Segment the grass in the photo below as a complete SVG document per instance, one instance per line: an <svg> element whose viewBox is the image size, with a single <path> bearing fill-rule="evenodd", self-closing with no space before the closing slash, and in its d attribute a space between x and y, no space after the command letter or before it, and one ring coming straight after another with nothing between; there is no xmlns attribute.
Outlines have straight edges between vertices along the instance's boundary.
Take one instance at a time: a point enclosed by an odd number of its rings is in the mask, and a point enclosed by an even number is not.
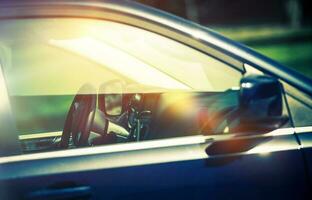
<svg viewBox="0 0 312 200"><path fill-rule="evenodd" d="M311 78L312 78L312 42L305 42L307 43L301 42L303 43L285 44L281 44L269 46L253 46L252 48L269 57L274 59L287 66L293 68L298 71Z"/></svg>
<svg viewBox="0 0 312 200"><path fill-rule="evenodd" d="M312 31L312 27L308 27L299 29L292 29L288 27L282 26L272 26L269 25L265 26L250 26L228 27L213 27L213 30L214 29L228 37L234 40L240 41L249 40L254 40L272 38L287 38L295 36L310 35L311 37Z"/></svg>
<svg viewBox="0 0 312 200"><path fill-rule="evenodd" d="M312 78L312 28L307 28L296 30L290 29L286 27L270 26L262 26L258 27L236 27L232 28L216 27L215 29L226 36L234 40L239 41L261 53L285 65L294 69L311 78Z"/></svg>

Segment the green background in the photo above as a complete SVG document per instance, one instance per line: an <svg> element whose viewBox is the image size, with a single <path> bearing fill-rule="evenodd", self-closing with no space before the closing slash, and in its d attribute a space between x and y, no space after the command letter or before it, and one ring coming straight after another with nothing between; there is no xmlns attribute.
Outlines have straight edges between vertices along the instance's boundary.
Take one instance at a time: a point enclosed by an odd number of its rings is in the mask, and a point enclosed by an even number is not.
<svg viewBox="0 0 312 200"><path fill-rule="evenodd" d="M260 27L241 27L229 28L215 27L214 29L233 40L238 41L267 56L277 61L286 66L294 69L311 78L312 78L312 28L306 28L297 30L293 30L289 28L285 27L279 27L264 26Z"/></svg>

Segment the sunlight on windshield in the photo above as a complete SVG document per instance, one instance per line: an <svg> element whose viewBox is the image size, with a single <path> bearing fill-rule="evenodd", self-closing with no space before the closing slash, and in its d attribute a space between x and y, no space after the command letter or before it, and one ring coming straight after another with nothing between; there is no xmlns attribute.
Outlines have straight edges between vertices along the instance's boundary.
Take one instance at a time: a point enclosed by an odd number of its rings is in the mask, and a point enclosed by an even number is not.
<svg viewBox="0 0 312 200"><path fill-rule="evenodd" d="M25 19L11 23L3 21L0 26L2 46L9 50L3 56L11 60L4 68L5 73L8 78L10 93L17 95L55 95L74 94L83 83L91 83L98 86L105 82L116 79L124 80L129 84L136 84L133 91L144 93L148 92L185 91L223 91L238 84L241 74L226 64L206 54L176 41L158 34L127 25L108 21L77 19L64 19L60 20L52 19ZM12 41L11 37L19 39Z"/></svg>
<svg viewBox="0 0 312 200"><path fill-rule="evenodd" d="M115 48L114 48L107 44L99 42L94 39L85 37L85 38L74 39L68 40L49 40L50 44L69 50L82 56L98 63L106 67L142 84L156 86L171 89L190 89L186 85L182 83L175 80L169 76L154 68L148 65L136 58Z"/></svg>

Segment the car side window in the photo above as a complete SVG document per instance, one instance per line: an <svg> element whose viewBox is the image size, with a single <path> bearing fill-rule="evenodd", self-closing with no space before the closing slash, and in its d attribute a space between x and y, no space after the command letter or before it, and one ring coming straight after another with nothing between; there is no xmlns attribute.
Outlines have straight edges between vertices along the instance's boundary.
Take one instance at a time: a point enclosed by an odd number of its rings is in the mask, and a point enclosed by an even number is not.
<svg viewBox="0 0 312 200"><path fill-rule="evenodd" d="M295 88L285 83L284 83L286 90L287 95L286 93L287 100L294 125L296 127L304 127L311 126L312 124L312 102L310 98L306 95Z"/></svg>
<svg viewBox="0 0 312 200"><path fill-rule="evenodd" d="M181 43L157 34L131 26L114 22L86 19L60 19L49 18L45 19L32 19L4 20L0 21L0 55L11 105L23 151L27 153L95 145L99 145L194 135L201 134L206 131L212 132L216 130L211 123L220 123L211 121L209 125L205 122L212 116L227 112L236 107L238 90L230 89L238 86L243 73L219 60ZM217 130L229 132L226 127L222 125Z"/></svg>

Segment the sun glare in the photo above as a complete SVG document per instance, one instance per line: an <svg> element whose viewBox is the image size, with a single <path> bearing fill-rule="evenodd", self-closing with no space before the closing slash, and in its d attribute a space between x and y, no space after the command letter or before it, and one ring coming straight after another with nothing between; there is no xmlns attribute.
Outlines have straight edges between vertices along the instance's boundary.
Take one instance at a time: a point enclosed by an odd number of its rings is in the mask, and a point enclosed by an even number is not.
<svg viewBox="0 0 312 200"><path fill-rule="evenodd" d="M145 85L149 85L171 89L190 89L186 85L182 83L177 81L166 74L160 71L155 68L148 65L136 58L122 51L107 44L92 38L84 37L82 38L73 39L67 40L54 40L52 39L48 42L52 45L68 50L91 60L102 65L131 79L135 81Z"/></svg>

